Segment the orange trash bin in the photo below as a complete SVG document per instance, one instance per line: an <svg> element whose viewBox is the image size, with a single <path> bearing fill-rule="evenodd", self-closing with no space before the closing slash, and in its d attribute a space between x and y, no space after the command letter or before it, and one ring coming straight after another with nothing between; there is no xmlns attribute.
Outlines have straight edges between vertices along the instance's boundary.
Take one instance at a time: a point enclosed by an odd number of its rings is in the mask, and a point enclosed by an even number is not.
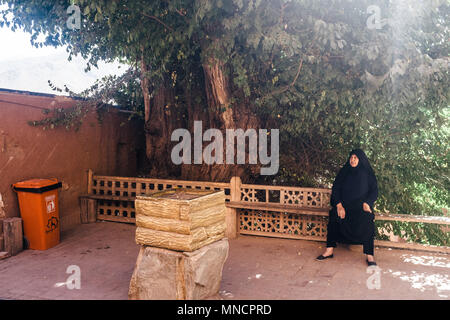
<svg viewBox="0 0 450 320"><path fill-rule="evenodd" d="M33 179L13 184L13 189L17 192L18 196L20 211L23 222L24 233L29 243L29 249L41 250L45 250L54 246L60 242L60 224L59 213L58 190L61 186L61 182L56 179Z"/></svg>

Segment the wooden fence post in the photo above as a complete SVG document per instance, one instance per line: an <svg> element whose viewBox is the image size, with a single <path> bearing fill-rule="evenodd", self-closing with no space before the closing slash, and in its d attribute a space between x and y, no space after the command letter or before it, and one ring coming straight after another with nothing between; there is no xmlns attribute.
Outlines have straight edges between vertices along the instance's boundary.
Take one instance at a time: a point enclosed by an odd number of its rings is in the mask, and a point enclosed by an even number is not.
<svg viewBox="0 0 450 320"><path fill-rule="evenodd" d="M226 237L230 239L236 239L239 233L239 224L238 209L234 208L226 208ZM235 176L231 178L230 185L230 191L231 201L241 201L240 197L241 181L240 177Z"/></svg>
<svg viewBox="0 0 450 320"><path fill-rule="evenodd" d="M80 196L80 207L81 223L83 224L92 223L96 222L97 216L97 200L95 199L89 199L89 197L84 196Z"/></svg>
<svg viewBox="0 0 450 320"><path fill-rule="evenodd" d="M22 219L17 217L13 217L15 218L10 218L3 220L4 245L4 249L10 256L14 256L23 250L23 236Z"/></svg>
<svg viewBox="0 0 450 320"><path fill-rule="evenodd" d="M91 199L87 196L81 196L80 199L80 205L81 223L83 224L96 222L97 216L97 200L93 199ZM93 172L90 168L88 171L88 182L87 193L88 195L92 194L93 180Z"/></svg>

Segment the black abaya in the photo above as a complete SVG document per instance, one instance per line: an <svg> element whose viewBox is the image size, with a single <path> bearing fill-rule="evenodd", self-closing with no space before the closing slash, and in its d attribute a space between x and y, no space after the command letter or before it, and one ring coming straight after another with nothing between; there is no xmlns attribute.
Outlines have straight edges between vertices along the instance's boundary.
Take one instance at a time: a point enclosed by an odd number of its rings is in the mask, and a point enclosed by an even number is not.
<svg viewBox="0 0 450 320"><path fill-rule="evenodd" d="M333 184L331 199L331 204L332 208L329 213L329 217L327 239L327 247L336 247L336 242L355 244L363 244L365 254L373 255L373 244L375 232L374 218L374 214L363 210L363 202L368 203L373 213L373 205L378 195L378 191L376 178L367 158L362 150L356 149L351 152L349 158L354 154L358 157L359 161L358 165L353 168L348 161L339 172ZM340 203L342 204L345 210L345 218L341 219L337 214L337 210L336 206Z"/></svg>

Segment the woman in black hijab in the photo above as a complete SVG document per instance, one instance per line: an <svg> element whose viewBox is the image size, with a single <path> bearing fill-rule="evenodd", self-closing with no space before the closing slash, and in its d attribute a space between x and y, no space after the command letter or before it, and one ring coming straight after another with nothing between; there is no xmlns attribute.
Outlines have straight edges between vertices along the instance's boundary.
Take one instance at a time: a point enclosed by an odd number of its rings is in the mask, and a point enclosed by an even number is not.
<svg viewBox="0 0 450 320"><path fill-rule="evenodd" d="M327 247L325 252L316 259L321 260L333 257L333 250L336 246L336 242L352 244L362 244L364 253L367 257L366 261L369 266L376 265L374 258L374 239L375 231L373 207L375 201L378 195L377 181L373 170L364 152L360 149L351 150L348 160L338 173L332 187L331 204L332 208L329 213L329 218L327 234Z"/></svg>

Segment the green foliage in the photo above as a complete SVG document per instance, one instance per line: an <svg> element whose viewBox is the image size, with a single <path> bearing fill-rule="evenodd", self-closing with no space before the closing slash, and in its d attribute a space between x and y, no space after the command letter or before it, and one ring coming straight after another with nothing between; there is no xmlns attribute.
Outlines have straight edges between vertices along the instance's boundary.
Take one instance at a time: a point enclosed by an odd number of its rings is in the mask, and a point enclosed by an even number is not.
<svg viewBox="0 0 450 320"><path fill-rule="evenodd" d="M399 236L407 241L430 245L439 245L450 246L450 233L445 231L444 226L434 224L420 223L392 222L375 221L376 229L377 233L375 238L381 240L389 240L388 234Z"/></svg>
<svg viewBox="0 0 450 320"><path fill-rule="evenodd" d="M80 30L68 30L65 23L68 16L65 10L72 1L21 0L0 0L11 7L3 13L4 22L12 28L23 27L32 34L35 45L67 45L69 54L80 54L89 60L88 68L101 60L120 59L138 68L142 59L150 71L136 77L116 98L142 113L142 94L138 94L139 78L149 78L152 93L161 85L171 84L176 90L180 103L184 103L186 92L197 92L197 103L203 103L204 91L195 91L204 83L203 64L211 62L210 57L221 61L231 89L233 108L239 108L240 103L254 103L266 128L280 128L281 171L277 177L261 177L261 182L283 181L290 184L329 186L351 149L359 147L366 151L377 175L380 192L376 210L411 214L442 215L442 208L449 208L449 105L449 41L450 7L447 0L420 1L354 0L189 0L161 1L77 0L72 2L81 7L82 23ZM421 226L428 234L416 236L426 242L449 242L430 226ZM369 28L369 23L379 21L367 9L375 4L380 10L380 28ZM412 238L418 234L412 227L400 226L394 232L404 231ZM45 35L44 42L37 42L38 35ZM8 18L4 15L11 11L15 16Z"/></svg>
<svg viewBox="0 0 450 320"><path fill-rule="evenodd" d="M40 120L30 121L27 123L32 126L42 126L43 130L54 129L59 127L63 127L67 130L73 129L76 131L78 131L83 122L83 118L87 115L88 109L83 103L78 103L74 106L69 108L56 108L49 110L44 110L43 113L49 117Z"/></svg>
<svg viewBox="0 0 450 320"><path fill-rule="evenodd" d="M68 108L61 108L47 109L42 112L48 117L40 120L29 121L28 124L32 126L42 126L44 130L49 129L54 129L60 127L64 127L68 130L72 129L78 131L83 122L83 120L89 111L97 111L97 120L101 123L103 119L103 115L107 108L114 106L120 108L121 110L130 113L129 120L135 117L144 118L143 101L143 95L139 84L140 74L137 70L130 68L122 76L106 76L98 80L90 87L80 93L73 92L66 86L62 89L54 85L50 80L49 85L55 92L66 92L71 97L77 100L75 106Z"/></svg>

